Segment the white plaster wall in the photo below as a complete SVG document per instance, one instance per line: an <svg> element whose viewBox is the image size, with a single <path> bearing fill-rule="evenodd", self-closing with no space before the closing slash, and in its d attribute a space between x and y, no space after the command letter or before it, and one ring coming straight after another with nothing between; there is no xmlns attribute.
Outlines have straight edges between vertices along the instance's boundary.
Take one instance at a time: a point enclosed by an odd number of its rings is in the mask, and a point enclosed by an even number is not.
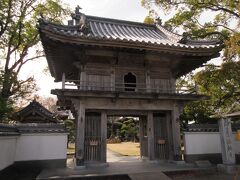
<svg viewBox="0 0 240 180"><path fill-rule="evenodd" d="M184 142L185 154L212 154L221 153L221 147L220 136L219 132L185 132L184 135ZM233 133L233 145L236 154L240 154L240 141L237 141L236 138L236 133Z"/></svg>
<svg viewBox="0 0 240 180"><path fill-rule="evenodd" d="M40 133L42 134L22 134L18 139L16 149L16 157L15 161L43 160L60 159L66 159L67 149L67 135L66 133L62 134L44 134Z"/></svg>
<svg viewBox="0 0 240 180"><path fill-rule="evenodd" d="M218 132L185 132L184 135L185 153L186 154L210 154L221 153L220 138L220 137Z"/></svg>
<svg viewBox="0 0 240 180"><path fill-rule="evenodd" d="M0 137L0 171L5 168L14 163L15 158L15 154L16 146L17 137L9 136L5 136L7 137Z"/></svg>

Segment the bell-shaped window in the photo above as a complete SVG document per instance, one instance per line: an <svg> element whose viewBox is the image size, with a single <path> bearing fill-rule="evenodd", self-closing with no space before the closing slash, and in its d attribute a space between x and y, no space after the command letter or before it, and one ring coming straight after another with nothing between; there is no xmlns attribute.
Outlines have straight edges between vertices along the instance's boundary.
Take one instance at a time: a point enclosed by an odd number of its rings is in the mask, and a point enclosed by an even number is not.
<svg viewBox="0 0 240 180"><path fill-rule="evenodd" d="M124 76L124 81L125 91L135 91L136 87L136 76L129 72L129 73Z"/></svg>

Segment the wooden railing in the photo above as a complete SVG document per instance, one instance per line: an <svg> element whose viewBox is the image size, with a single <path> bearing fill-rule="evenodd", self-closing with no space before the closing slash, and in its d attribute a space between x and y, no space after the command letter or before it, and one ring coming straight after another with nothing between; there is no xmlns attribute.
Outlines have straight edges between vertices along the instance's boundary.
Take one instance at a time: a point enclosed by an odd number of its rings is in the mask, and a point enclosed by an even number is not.
<svg viewBox="0 0 240 180"><path fill-rule="evenodd" d="M134 92L153 93L157 93L176 94L197 94L196 92L196 88L190 89L186 87L182 87L178 89L176 89L173 87L161 87L157 86L153 87L154 86L144 83L115 83L99 82L87 81L71 80L66 81L68 82L64 81L62 83L62 89L75 89L83 91L95 91L124 92Z"/></svg>

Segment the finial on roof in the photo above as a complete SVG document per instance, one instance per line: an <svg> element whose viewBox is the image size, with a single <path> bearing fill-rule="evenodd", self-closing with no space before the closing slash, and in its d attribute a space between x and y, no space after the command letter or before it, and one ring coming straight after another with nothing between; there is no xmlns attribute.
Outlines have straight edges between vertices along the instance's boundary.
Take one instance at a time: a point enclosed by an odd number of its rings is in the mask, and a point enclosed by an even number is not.
<svg viewBox="0 0 240 180"><path fill-rule="evenodd" d="M155 19L155 21L158 25L162 25L162 19L159 17Z"/></svg>
<svg viewBox="0 0 240 180"><path fill-rule="evenodd" d="M81 9L82 9L78 4L77 7L75 9L75 14L79 14Z"/></svg>
<svg viewBox="0 0 240 180"><path fill-rule="evenodd" d="M179 43L186 44L189 38L189 34L187 32L183 32L181 40L180 39Z"/></svg>
<svg viewBox="0 0 240 180"><path fill-rule="evenodd" d="M68 21L68 24L71 25L79 26L79 31L83 32L84 34L88 34L89 32L89 26L87 20L86 15L80 12L81 8L82 9L78 4L77 7L75 9L75 13L73 13L71 14L72 20Z"/></svg>

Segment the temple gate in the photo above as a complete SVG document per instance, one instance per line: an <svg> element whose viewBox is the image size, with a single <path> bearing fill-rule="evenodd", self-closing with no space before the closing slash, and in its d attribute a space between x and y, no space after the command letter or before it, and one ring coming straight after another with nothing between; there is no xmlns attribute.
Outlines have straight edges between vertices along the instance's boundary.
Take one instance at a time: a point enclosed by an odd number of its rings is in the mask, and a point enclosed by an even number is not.
<svg viewBox="0 0 240 180"><path fill-rule="evenodd" d="M40 19L39 30L41 39L46 55L50 71L56 82L62 82L62 88L53 90L52 93L58 96L59 104L65 108L69 108L74 112L77 126L76 141L76 159L77 165L93 164L106 162L106 145L107 117L116 114L125 115L132 115L140 117L140 129L141 155L151 160L181 160L180 125L179 116L186 102L205 98L207 97L198 94L195 90L189 91L185 89L176 89L176 79L199 67L212 58L219 56L219 52L222 48L222 44L217 40L193 40L173 33L167 30L159 24L146 24L84 15L77 8L68 25L53 24L45 19Z"/></svg>

